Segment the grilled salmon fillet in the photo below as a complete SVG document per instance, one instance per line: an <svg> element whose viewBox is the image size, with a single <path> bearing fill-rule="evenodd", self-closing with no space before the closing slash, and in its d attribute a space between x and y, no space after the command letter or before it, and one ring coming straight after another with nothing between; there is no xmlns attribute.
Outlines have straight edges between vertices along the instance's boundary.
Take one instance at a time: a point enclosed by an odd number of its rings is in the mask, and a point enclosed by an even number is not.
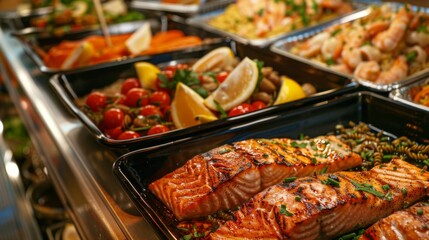
<svg viewBox="0 0 429 240"><path fill-rule="evenodd" d="M182 220L206 216L220 210L231 209L238 206L257 193L268 187L281 182L288 177L297 177L308 176L314 173L325 172L334 172L362 165L362 160L360 156L352 152L350 148L334 136L323 136L312 139L296 141L291 139L251 139L224 145L194 157L187 161L185 165L151 183L148 188L171 209L177 219Z"/></svg>
<svg viewBox="0 0 429 240"><path fill-rule="evenodd" d="M290 183L281 183L266 189L249 200L234 214L235 220L229 220L210 235L211 239L322 239L330 239L367 226L386 216L402 208L405 202L411 204L425 196L429 191L429 173L424 171L413 165L399 159L394 159L389 163L378 166L368 171L358 172L341 172L320 175L315 177L304 177Z"/></svg>
<svg viewBox="0 0 429 240"><path fill-rule="evenodd" d="M379 221L366 230L363 235L358 239L362 240L366 240L387 239L391 240L414 239L429 239L429 203L420 202L407 209L399 211Z"/></svg>

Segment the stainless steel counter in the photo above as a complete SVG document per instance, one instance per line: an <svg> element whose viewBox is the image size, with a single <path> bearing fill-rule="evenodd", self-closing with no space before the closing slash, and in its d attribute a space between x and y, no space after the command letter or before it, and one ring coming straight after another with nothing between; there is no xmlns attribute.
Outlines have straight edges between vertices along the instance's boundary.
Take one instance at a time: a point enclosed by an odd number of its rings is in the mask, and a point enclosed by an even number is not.
<svg viewBox="0 0 429 240"><path fill-rule="evenodd" d="M79 120L69 113L51 89L49 85L49 76L42 74L31 60L25 53L20 43L5 30L0 29L0 71L10 95L19 112L30 134L36 149L47 168L59 196L74 222L81 237L85 239L157 239L161 238L150 224L140 215L115 178L112 172L112 165L116 158L123 153L110 150L100 144L92 137Z"/></svg>

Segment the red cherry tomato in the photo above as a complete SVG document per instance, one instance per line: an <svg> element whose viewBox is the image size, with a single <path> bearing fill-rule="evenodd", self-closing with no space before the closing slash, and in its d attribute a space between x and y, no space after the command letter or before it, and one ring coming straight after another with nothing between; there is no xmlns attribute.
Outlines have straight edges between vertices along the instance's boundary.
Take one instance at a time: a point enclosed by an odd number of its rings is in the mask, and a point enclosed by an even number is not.
<svg viewBox="0 0 429 240"><path fill-rule="evenodd" d="M264 102L257 100L258 101L254 101L252 104L253 109L254 107L254 110L258 110L266 107L266 104Z"/></svg>
<svg viewBox="0 0 429 240"><path fill-rule="evenodd" d="M159 107L152 105L147 105L143 107L141 111L141 115L146 116L158 115L162 118L163 117L163 113L161 111Z"/></svg>
<svg viewBox="0 0 429 240"><path fill-rule="evenodd" d="M225 71L221 71L223 72L218 73L216 77L217 81L220 83L221 83L228 77L229 73Z"/></svg>
<svg viewBox="0 0 429 240"><path fill-rule="evenodd" d="M167 77L172 77L174 74L176 70L176 65L168 65L170 66L166 66L163 71L163 73L172 73L172 75Z"/></svg>
<svg viewBox="0 0 429 240"><path fill-rule="evenodd" d="M130 107L135 107L144 106L148 104L149 94L145 89L139 88L132 88L127 92L125 101L124 104Z"/></svg>
<svg viewBox="0 0 429 240"><path fill-rule="evenodd" d="M178 64L174 66L176 67L174 68L179 69L189 69L189 65L185 64Z"/></svg>
<svg viewBox="0 0 429 240"><path fill-rule="evenodd" d="M168 132L170 129L164 125L158 124L156 125L155 125L149 129L147 134L150 135L158 134L161 133Z"/></svg>
<svg viewBox="0 0 429 240"><path fill-rule="evenodd" d="M153 92L149 100L150 104L155 105L161 107L165 107L169 105L170 105L170 96L167 92L163 91L155 91L157 92Z"/></svg>
<svg viewBox="0 0 429 240"><path fill-rule="evenodd" d="M92 111L99 111L99 110L104 108L107 104L107 99L106 95L100 92L93 92L89 94L86 99L86 105L88 105Z"/></svg>
<svg viewBox="0 0 429 240"><path fill-rule="evenodd" d="M122 110L117 108L112 108L104 112L103 122L103 127L106 129L111 129L122 126L124 119L125 116Z"/></svg>
<svg viewBox="0 0 429 240"><path fill-rule="evenodd" d="M130 90L133 88L138 88L140 87L140 83L138 79L136 78L127 78L123 83L121 89L121 93L125 95Z"/></svg>
<svg viewBox="0 0 429 240"><path fill-rule="evenodd" d="M140 137L140 134L134 131L129 131L131 130L123 132L119 135L118 140L123 140L132 139Z"/></svg>
<svg viewBox="0 0 429 240"><path fill-rule="evenodd" d="M122 126L118 126L118 127L111 129L106 129L105 131L105 135L106 133L107 137L114 139L117 139L118 138L120 134L122 134L123 130L122 132Z"/></svg>
<svg viewBox="0 0 429 240"><path fill-rule="evenodd" d="M228 116L235 116L243 114L254 111L254 110L253 106L247 103L243 103L233 108L229 111Z"/></svg>

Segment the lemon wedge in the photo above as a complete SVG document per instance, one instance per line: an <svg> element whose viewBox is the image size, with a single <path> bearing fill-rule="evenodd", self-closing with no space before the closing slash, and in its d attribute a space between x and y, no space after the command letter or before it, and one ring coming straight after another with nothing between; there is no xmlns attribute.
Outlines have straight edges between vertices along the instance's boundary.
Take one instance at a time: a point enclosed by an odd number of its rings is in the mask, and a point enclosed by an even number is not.
<svg viewBox="0 0 429 240"><path fill-rule="evenodd" d="M193 70L197 72L204 72L212 70L216 68L221 68L232 64L234 60L234 54L231 49L232 48L226 47L222 47L215 49L210 52L201 58L192 66L192 70Z"/></svg>
<svg viewBox="0 0 429 240"><path fill-rule="evenodd" d="M219 119L215 116L213 115L204 115L200 114L195 117L195 120L199 121L201 123L205 123L217 120Z"/></svg>
<svg viewBox="0 0 429 240"><path fill-rule="evenodd" d="M203 104L204 100L201 96L189 87L184 84L179 82L176 87L174 99L171 104L171 114L173 122L177 128L184 128L194 126L202 123L201 116L204 116L205 119L217 120L217 117Z"/></svg>
<svg viewBox="0 0 429 240"><path fill-rule="evenodd" d="M156 87L155 82L157 78L157 74L160 73L160 69L154 65L148 62L138 62L134 64L134 66L136 71L142 87L145 88L149 89L156 90Z"/></svg>
<svg viewBox="0 0 429 240"><path fill-rule="evenodd" d="M282 77L282 84L277 98L273 105L275 105L284 103L300 99L306 97L306 95L301 86L295 81L291 79L286 77Z"/></svg>
<svg viewBox="0 0 429 240"><path fill-rule="evenodd" d="M81 66L87 64L94 52L94 50L93 46L89 42L83 41L66 59L61 66L61 69L69 69L75 66Z"/></svg>
<svg viewBox="0 0 429 240"><path fill-rule="evenodd" d="M151 29L149 23L145 23L136 31L125 41L125 45L130 53L135 55L147 49L150 45L151 40L152 36Z"/></svg>
<svg viewBox="0 0 429 240"><path fill-rule="evenodd" d="M247 100L252 94L257 84L258 78L258 71L257 64L253 61L246 57L239 64L228 76L211 95L206 98L204 102L205 105L212 110L217 111L215 100L219 104L221 108L227 111L236 106Z"/></svg>

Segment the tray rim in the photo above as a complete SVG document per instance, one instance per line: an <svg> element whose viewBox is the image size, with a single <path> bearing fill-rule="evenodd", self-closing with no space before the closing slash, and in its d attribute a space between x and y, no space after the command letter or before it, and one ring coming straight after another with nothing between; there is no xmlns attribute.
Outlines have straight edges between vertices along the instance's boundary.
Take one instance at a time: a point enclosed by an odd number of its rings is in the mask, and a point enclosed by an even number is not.
<svg viewBox="0 0 429 240"><path fill-rule="evenodd" d="M207 23L208 20L220 15L225 11L227 6L221 9L219 9L187 19L187 23L191 25L197 26L207 30L207 31L211 31L231 38L238 42L245 44L249 44L255 46L262 47L266 47L278 40L279 40L288 36L297 34L312 30L320 25L327 24L340 18L352 14L360 9L368 6L368 3L364 2L356 1L349 1L353 4L360 5L350 13L334 17L333 19L327 20L317 24L305 27L299 29L265 38L249 39L234 33L233 33L219 29Z"/></svg>
<svg viewBox="0 0 429 240"><path fill-rule="evenodd" d="M303 62L316 68L336 73L343 76L351 79L363 86L379 92L388 92L406 85L411 84L429 75L429 67L425 69L396 82L388 84L376 84L364 79L359 78L353 75L339 72L309 59L290 53L291 52L283 47L286 44L292 44L303 40L315 35L328 27L353 21L365 16L370 12L371 4L367 8L331 22L317 26L319 28L308 29L300 34L299 33L288 36L275 42L270 46L270 50L278 54ZM371 5L390 5L394 7L400 7L405 5L405 4L394 2L376 2ZM429 7L427 8L417 6L408 4L414 8L422 8L429 12Z"/></svg>
<svg viewBox="0 0 429 240"><path fill-rule="evenodd" d="M389 93L389 98L394 99L392 100L398 101L411 106L422 110L429 111L429 107L414 102L407 99L407 97L410 97L408 93L404 93L407 92L413 87L419 86L425 84L429 84L429 78L425 77L413 83L394 90ZM408 95L409 96L404 96L404 94Z"/></svg>
<svg viewBox="0 0 429 240"><path fill-rule="evenodd" d="M209 1L203 0L198 4L174 4L162 3L158 1L151 1L133 0L130 5L134 8L142 9L147 10L152 10L182 14L187 14L191 15L203 11L207 8L218 8L228 4L236 0L217 0Z"/></svg>
<svg viewBox="0 0 429 240"><path fill-rule="evenodd" d="M239 123L251 119L260 117L271 113L300 108L307 105L312 104L336 97L354 91L360 86L346 77L346 79L351 81L341 87L329 89L325 91L317 93L309 97L278 105L275 105L245 114L218 120L183 129L176 129L172 131L158 135L147 136L143 136L139 138L127 140L115 140L107 137L79 108L70 97L69 95L74 93L70 86L66 86L68 90L63 87L61 82L68 83L66 76L67 74L74 75L82 72L63 73L59 73L52 76L49 81L54 91L64 104L79 120L83 122L85 126L94 137L100 142L108 147L117 148L133 148L134 146L147 145L147 141L154 140L162 142L155 145L159 145L171 139L172 140L186 139L193 134L202 132L206 130L212 130L216 128ZM169 62L179 61L185 59L178 59L176 60L168 61ZM121 65L130 64L127 62L122 62ZM84 72L93 71L97 69L92 69ZM157 65L162 65L167 63L160 63ZM234 44L234 41L229 44Z"/></svg>
<svg viewBox="0 0 429 240"><path fill-rule="evenodd" d="M166 224L161 220L157 211L153 209L149 203L145 200L142 197L141 191L135 187L141 184L134 178L131 178L124 173L124 171L129 171L125 166L129 160L130 157L137 154L143 154L147 152L156 151L164 147L172 146L177 143L168 143L158 146L152 146L154 147L140 149L129 152L117 158L112 167L112 171L130 198L132 199L138 210L143 216L147 216L151 219L150 223L157 227L159 231L165 234L164 236L169 239L178 239L175 234L171 232ZM289 115L298 114L301 112L307 112L316 107L322 105L328 107L331 105L335 105L339 103L356 99L361 107L364 103L363 99L366 97L377 98L383 101L401 105L401 104L389 98L374 92L364 91L350 93L342 96L342 97L305 107L293 112L288 113ZM403 107L410 108L410 106L402 104ZM263 119L268 121L269 117ZM158 227L162 225L162 229ZM196 137L197 139L202 137Z"/></svg>

